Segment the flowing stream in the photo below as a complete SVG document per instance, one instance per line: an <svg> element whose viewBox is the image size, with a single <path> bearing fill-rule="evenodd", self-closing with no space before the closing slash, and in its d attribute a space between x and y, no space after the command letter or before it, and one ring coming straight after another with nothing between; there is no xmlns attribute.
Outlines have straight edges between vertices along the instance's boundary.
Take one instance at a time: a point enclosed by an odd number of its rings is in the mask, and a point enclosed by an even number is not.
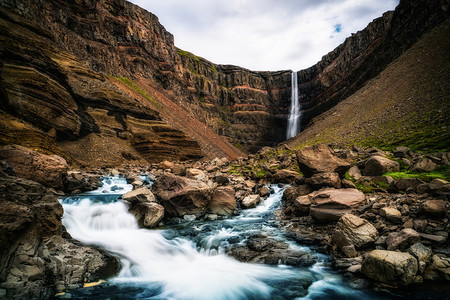
<svg viewBox="0 0 450 300"><path fill-rule="evenodd" d="M160 230L140 229L134 217L129 213L126 205L118 197L133 188L123 178L110 177L104 179L102 187L98 190L61 200L64 208L63 223L72 237L85 243L97 245L119 258L121 265L121 270L117 276L98 286L89 288L82 288L70 292L75 298L144 299L314 299L370 299L371 295L361 291L352 289L346 285L341 276L331 272L327 266L327 257L316 253L317 263L310 268L292 267L281 264L275 266L239 262L224 253L230 245L243 243L251 234L264 234L274 239L287 242L292 249L311 250L288 240L277 226L272 214L280 205L283 189L276 185L272 185L272 194L254 209L242 211L240 215L234 218L206 222L202 221L181 224Z"/></svg>
<svg viewBox="0 0 450 300"><path fill-rule="evenodd" d="M291 97L290 114L289 114L287 127L286 136L287 139L294 137L300 132L301 112L301 108L298 95L298 79L297 72L292 72L291 77Z"/></svg>

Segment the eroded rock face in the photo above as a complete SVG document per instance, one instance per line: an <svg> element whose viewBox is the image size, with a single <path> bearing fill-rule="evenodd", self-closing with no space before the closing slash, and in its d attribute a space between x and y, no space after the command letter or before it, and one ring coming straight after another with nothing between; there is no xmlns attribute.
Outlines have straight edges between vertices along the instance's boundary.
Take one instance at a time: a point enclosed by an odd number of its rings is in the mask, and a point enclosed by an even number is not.
<svg viewBox="0 0 450 300"><path fill-rule="evenodd" d="M167 215L170 217L182 217L187 214L190 215L194 215L197 217L204 215L206 213L213 195L213 189L204 182L187 178L174 175L170 173L163 173L154 184L154 192L164 207Z"/></svg>
<svg viewBox="0 0 450 300"><path fill-rule="evenodd" d="M25 179L9 176L2 174L0 178L0 237L0 289L6 290L6 298L36 299L41 298L48 298L58 292L80 286L84 283L108 278L118 272L118 261L113 257L94 247L84 246L73 240L64 232L61 222L63 210L55 195L39 183Z"/></svg>
<svg viewBox="0 0 450 300"><path fill-rule="evenodd" d="M331 148L324 144L314 146L310 147L310 146L305 147L297 152L297 158L300 169L306 176L310 177L314 174L326 172L333 172L337 173L342 176L344 175L346 171L350 168L350 164L346 161L336 156L331 149Z"/></svg>
<svg viewBox="0 0 450 300"><path fill-rule="evenodd" d="M390 285L409 285L414 279L418 270L418 263L415 257L408 253L380 250L372 250L364 260L362 264L361 272L368 277L377 281Z"/></svg>
<svg viewBox="0 0 450 300"><path fill-rule="evenodd" d="M63 179L68 169L67 163L63 158L56 155L45 155L21 146L15 145L0 147L0 158L8 161L14 168L17 176L38 182L48 187L59 189L63 189Z"/></svg>

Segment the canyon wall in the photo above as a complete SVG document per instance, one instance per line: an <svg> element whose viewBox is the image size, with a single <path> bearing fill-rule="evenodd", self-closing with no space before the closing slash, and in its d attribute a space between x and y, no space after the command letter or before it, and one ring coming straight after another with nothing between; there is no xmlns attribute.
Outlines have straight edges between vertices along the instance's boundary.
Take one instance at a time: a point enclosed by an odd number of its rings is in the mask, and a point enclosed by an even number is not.
<svg viewBox="0 0 450 300"><path fill-rule="evenodd" d="M94 132L103 132L111 137L129 138L132 149L124 153L126 157L141 156L148 160L159 160L169 152L169 158L195 159L202 155L235 157L242 154L236 147L251 152L267 145L275 145L285 139L286 121L290 103L290 70L274 72L256 72L235 66L215 64L176 47L173 36L164 29L156 16L133 4L122 0L33 1L29 0L6 0L1 2L3 25L11 34L6 38L13 44L4 44L1 51L2 81L0 91L5 99L1 108L15 117L35 125L46 132L55 128L61 147L70 152L77 145L76 141L83 140L82 146L94 146L85 137ZM419 36L449 16L447 2L438 0L424 1L401 1L395 12L388 12L368 25L365 29L354 34L314 66L298 72L299 94L303 112L302 127L307 126L312 119L355 92L416 41ZM45 95L42 106L37 103L25 105L19 101L21 95L10 87L15 85L28 86L30 82L15 82L19 76L22 80L43 83L52 90L51 95ZM42 118L33 114L42 107L58 116ZM25 32L23 39L14 43L16 26ZM42 92L34 85L34 90L25 94L37 95ZM24 43L34 50L22 49ZM30 35L35 37L32 43L27 41ZM52 54L39 50L50 48ZM47 103L58 103L54 108ZM187 146L189 151L178 151ZM159 154L152 155L154 148Z"/></svg>

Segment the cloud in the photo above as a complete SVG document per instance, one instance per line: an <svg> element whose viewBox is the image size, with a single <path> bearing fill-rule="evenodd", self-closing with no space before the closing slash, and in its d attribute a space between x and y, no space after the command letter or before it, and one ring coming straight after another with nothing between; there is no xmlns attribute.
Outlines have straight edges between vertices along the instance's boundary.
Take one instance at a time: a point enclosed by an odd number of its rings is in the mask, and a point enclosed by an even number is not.
<svg viewBox="0 0 450 300"><path fill-rule="evenodd" d="M279 70L290 69L297 70L306 68L316 63L324 55L335 48L353 33L364 28L368 23L386 11L394 9L400 0L242 0L173 0L155 1L131 0L136 4L157 15L164 27L174 35L176 46L219 64L232 64L255 70Z"/></svg>

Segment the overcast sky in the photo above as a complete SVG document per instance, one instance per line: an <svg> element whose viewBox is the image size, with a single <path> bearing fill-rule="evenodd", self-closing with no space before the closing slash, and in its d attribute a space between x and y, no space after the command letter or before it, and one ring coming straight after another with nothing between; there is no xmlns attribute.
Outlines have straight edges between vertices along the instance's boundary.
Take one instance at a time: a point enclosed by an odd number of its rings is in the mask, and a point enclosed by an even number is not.
<svg viewBox="0 0 450 300"><path fill-rule="evenodd" d="M389 10L393 10L400 0L131 0L131 1L158 16L161 24L174 35L176 46L219 64L233 64L253 70L300 70L311 66L320 60L323 56L343 42L345 38L362 29L371 21Z"/></svg>

